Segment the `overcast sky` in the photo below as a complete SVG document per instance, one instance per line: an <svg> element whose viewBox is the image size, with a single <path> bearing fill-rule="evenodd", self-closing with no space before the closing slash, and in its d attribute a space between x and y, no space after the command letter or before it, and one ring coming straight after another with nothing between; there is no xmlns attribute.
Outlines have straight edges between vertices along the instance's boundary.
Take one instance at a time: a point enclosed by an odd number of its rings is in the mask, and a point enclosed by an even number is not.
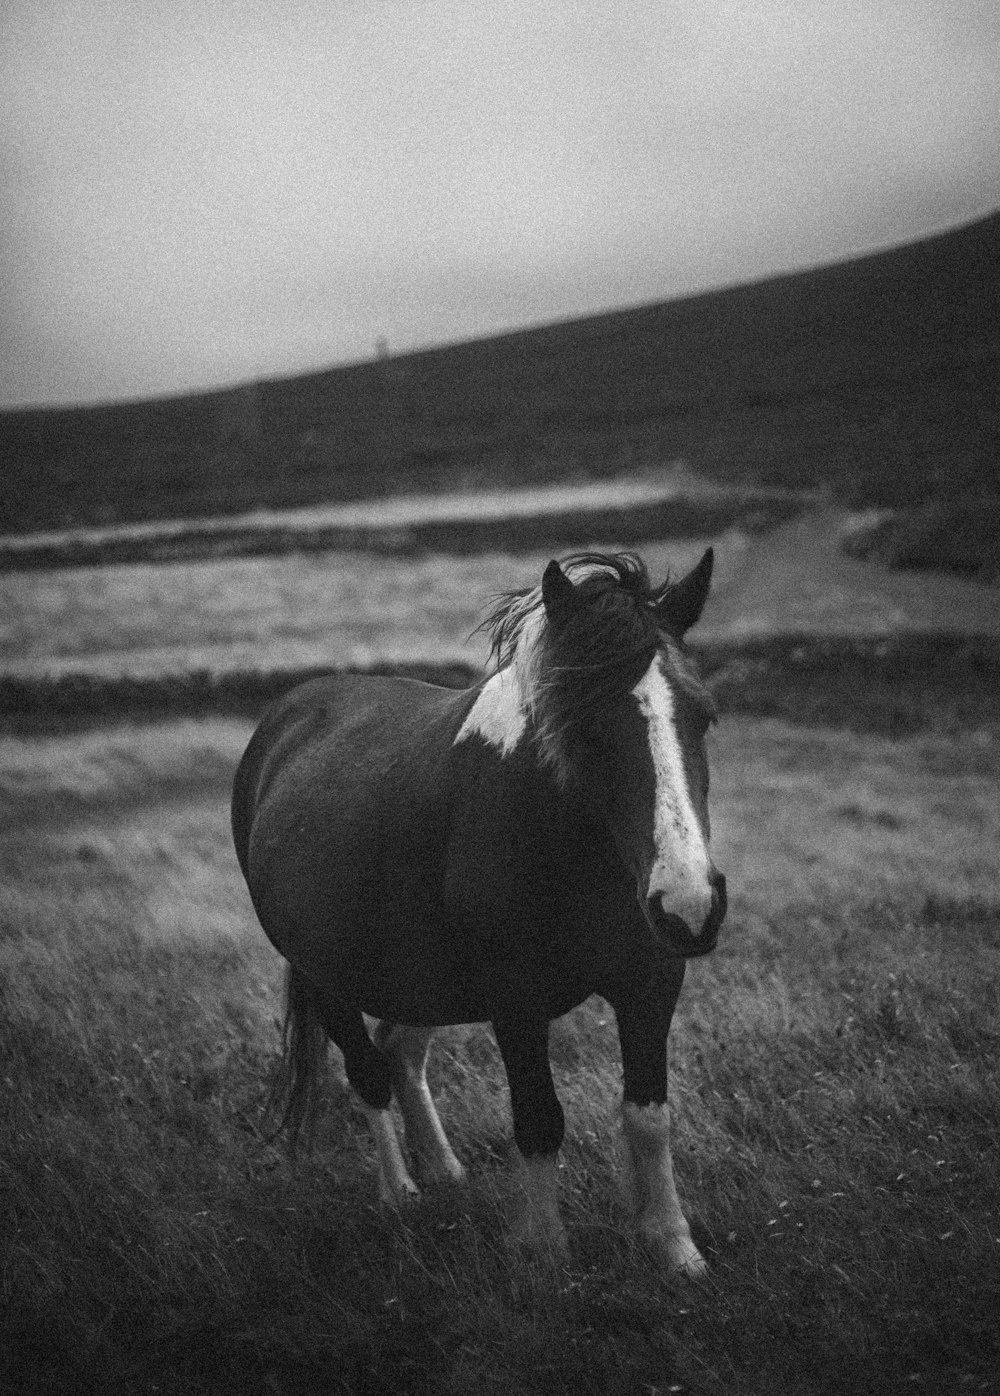
<svg viewBox="0 0 1000 1396"><path fill-rule="evenodd" d="M394 351L668 297L840 258L966 221L1000 206L1000 6L989 0L415 0L0 0L0 404L63 403L168 393L371 357L380 338Z"/></svg>

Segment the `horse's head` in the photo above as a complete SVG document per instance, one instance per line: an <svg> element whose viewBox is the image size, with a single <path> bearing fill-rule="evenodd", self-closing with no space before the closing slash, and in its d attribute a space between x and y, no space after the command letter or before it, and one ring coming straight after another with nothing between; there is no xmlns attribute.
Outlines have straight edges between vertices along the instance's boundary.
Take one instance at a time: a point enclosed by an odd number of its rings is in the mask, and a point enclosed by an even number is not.
<svg viewBox="0 0 1000 1396"><path fill-rule="evenodd" d="M544 572L541 594L546 624L535 642L534 672L536 741L560 781L577 785L608 827L623 863L635 879L638 899L647 924L661 950L683 956L703 955L714 947L726 909L725 879L711 861L708 804L709 771L704 738L715 714L713 702L683 650L683 637L700 615L708 594L714 556L710 548L696 567L678 582L651 587L643 563L632 555L580 554L567 562L567 572L553 561Z"/></svg>

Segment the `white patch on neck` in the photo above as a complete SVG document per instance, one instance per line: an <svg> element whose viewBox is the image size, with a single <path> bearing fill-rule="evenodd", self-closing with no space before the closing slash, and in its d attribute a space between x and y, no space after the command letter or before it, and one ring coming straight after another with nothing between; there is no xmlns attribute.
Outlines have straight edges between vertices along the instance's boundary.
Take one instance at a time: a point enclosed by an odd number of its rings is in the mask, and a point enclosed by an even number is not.
<svg viewBox="0 0 1000 1396"><path fill-rule="evenodd" d="M523 735L528 723L528 712L523 702L514 666L511 665L492 676L483 687L454 739L456 745L474 735L478 736L505 756L514 751Z"/></svg>
<svg viewBox="0 0 1000 1396"><path fill-rule="evenodd" d="M512 662L486 682L453 741L455 745L476 734L506 757L516 749L527 728L531 714L537 644L544 619L540 612L528 617L524 624Z"/></svg>
<svg viewBox="0 0 1000 1396"><path fill-rule="evenodd" d="M690 797L683 755L674 717L675 709L672 690L656 659L632 691L647 722L651 755L655 773L654 856L647 896L661 895L665 912L682 917L693 934L698 934L711 907L710 860L704 834Z"/></svg>

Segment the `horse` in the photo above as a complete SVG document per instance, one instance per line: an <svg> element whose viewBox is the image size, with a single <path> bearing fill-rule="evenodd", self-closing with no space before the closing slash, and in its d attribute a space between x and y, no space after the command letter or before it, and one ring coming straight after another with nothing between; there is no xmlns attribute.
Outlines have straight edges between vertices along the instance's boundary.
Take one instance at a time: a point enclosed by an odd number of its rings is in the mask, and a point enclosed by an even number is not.
<svg viewBox="0 0 1000 1396"><path fill-rule="evenodd" d="M545 567L540 586L501 596L482 626L491 639L492 673L477 685L458 691L399 677L334 674L304 682L270 706L248 744L235 777L231 819L236 852L262 929L288 963L278 1098L292 1142L315 1111L329 1038L336 1043L373 1135L381 1201L397 1209L425 1183L463 1178L465 1171L448 1142L426 1081L426 1054L436 1027L488 1021L506 1069L519 1165L512 1239L537 1251L565 1252L566 1236L557 1205L557 1159L565 1120L553 1083L548 1051L549 1023L597 993L614 1009L621 1052L625 1162L639 1232L671 1268L695 1277L706 1269L678 1199L670 1153L666 1043L687 960L713 950L726 910L726 883L710 857L706 734L717 713L683 643L707 599L714 559L710 548L688 575L654 586L638 555L582 552ZM402 1114L409 1166L389 1108L394 1095Z"/></svg>

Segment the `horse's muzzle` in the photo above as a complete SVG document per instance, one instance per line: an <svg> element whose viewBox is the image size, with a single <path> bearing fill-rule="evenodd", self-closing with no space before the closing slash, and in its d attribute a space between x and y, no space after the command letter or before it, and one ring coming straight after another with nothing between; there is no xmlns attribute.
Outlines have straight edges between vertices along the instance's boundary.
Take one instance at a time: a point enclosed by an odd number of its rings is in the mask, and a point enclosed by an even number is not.
<svg viewBox="0 0 1000 1396"><path fill-rule="evenodd" d="M710 876L711 890L710 909L698 933L694 934L682 917L665 912L660 895L647 898L643 907L645 917L656 938L659 948L669 955L691 958L710 953L717 944L719 931L727 910L726 878L723 874L713 871Z"/></svg>

